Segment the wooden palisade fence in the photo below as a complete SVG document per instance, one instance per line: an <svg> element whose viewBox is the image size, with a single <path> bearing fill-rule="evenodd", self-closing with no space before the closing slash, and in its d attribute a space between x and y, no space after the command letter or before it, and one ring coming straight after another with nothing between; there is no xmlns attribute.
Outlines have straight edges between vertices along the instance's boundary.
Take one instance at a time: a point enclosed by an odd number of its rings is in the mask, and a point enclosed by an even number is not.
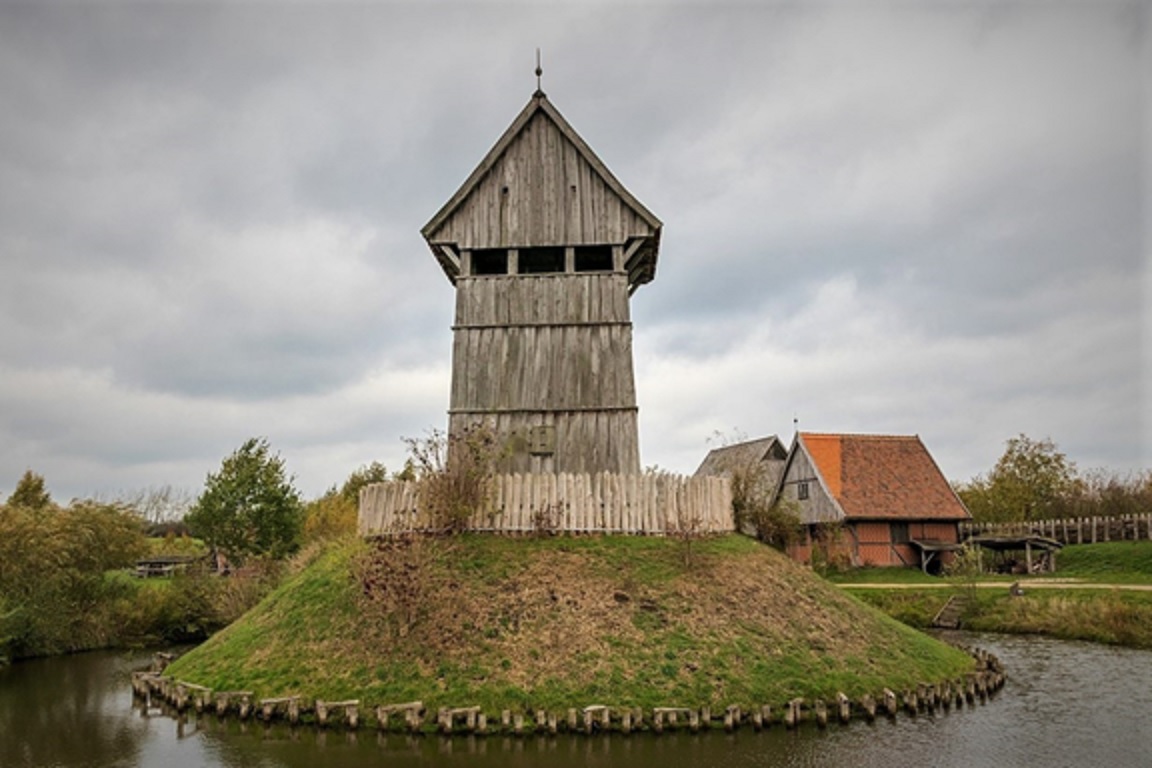
<svg viewBox="0 0 1152 768"><path fill-rule="evenodd" d="M1114 541L1152 539L1152 514L1105 517L1090 517L991 523L974 522L961 524L962 537L985 535L1013 535L1034 534L1056 540L1065 545L1096 543Z"/></svg>
<svg viewBox="0 0 1152 768"><path fill-rule="evenodd" d="M714 534L735 531L730 483L726 477L686 477L669 474L504 474L491 477L488 508L475 511L466 527L470 530L512 534L548 531L572 533L615 533L648 535L681 534ZM391 482L366 486L360 494L359 531L364 537L435 529L435 524L423 510L418 482Z"/></svg>

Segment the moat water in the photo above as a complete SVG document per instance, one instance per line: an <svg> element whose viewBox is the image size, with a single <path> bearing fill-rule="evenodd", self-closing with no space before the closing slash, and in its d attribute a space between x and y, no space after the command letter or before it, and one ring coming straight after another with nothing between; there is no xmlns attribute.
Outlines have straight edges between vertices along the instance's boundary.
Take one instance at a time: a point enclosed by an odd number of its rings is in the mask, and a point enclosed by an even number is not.
<svg viewBox="0 0 1152 768"><path fill-rule="evenodd" d="M36 766L106 768L135 766L269 768L315 766L627 766L659 768L686 766L860 766L882 768L937 766L1140 766L1152 766L1152 652L1033 637L957 634L955 640L997 653L1008 668L1007 686L988 702L940 713L831 726L822 730L809 723L793 732L777 725L765 731L645 734L581 737L426 737L383 736L368 728L355 733L219 720L212 714L179 721L132 701L130 672L147 664L149 655L102 652L22 662L0 671L0 767Z"/></svg>

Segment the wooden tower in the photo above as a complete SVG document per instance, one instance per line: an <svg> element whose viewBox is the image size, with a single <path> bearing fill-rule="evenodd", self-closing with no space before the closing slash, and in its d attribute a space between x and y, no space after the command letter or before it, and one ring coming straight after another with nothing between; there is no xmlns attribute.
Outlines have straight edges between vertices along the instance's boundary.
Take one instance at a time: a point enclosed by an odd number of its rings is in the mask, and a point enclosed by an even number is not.
<svg viewBox="0 0 1152 768"><path fill-rule="evenodd" d="M640 468L629 295L654 277L662 223L624 188L539 89L461 187L421 231L457 293L448 433L455 434L476 423L491 424L509 449L501 470L532 473L587 472L639 473Z"/></svg>

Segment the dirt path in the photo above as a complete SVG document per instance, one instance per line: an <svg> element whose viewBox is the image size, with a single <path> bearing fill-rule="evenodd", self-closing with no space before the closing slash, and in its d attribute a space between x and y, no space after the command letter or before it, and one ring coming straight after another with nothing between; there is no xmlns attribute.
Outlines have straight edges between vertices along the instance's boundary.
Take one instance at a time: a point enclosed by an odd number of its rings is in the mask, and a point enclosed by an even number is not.
<svg viewBox="0 0 1152 768"><path fill-rule="evenodd" d="M1019 584L1023 590L1034 589L1091 589L1133 591L1152 591L1152 584L1115 584L1055 579L1021 580ZM953 589L963 585L947 582L918 584L904 583L881 583L839 584L844 589ZM974 585L981 589L1008 589L1014 582L1004 581L979 582Z"/></svg>

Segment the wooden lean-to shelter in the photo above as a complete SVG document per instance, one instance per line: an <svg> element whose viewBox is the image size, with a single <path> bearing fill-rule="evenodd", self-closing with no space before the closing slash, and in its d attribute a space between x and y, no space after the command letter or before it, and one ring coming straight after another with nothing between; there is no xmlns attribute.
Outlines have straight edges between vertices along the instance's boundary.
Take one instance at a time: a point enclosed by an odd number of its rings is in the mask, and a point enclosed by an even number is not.
<svg viewBox="0 0 1152 768"><path fill-rule="evenodd" d="M640 468L629 295L654 278L662 223L626 190L539 89L460 188L421 231L456 292L449 435L460 435L476 424L493 428L505 450L500 467L503 471L535 473L638 473Z"/></svg>

